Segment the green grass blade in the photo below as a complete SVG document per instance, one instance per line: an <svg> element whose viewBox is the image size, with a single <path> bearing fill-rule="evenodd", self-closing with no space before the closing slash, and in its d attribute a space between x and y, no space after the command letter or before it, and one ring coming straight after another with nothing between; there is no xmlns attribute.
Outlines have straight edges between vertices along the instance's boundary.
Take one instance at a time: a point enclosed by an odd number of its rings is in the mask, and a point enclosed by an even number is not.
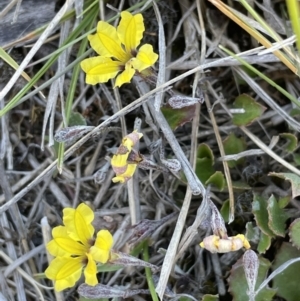
<svg viewBox="0 0 300 301"><path fill-rule="evenodd" d="M296 36L296 41L298 52L300 52L300 13L299 2L296 0L286 0L286 2L290 19L294 32Z"/></svg>
<svg viewBox="0 0 300 301"><path fill-rule="evenodd" d="M0 117L1 117L11 110L13 108L18 105L20 100L34 85L45 73L50 67L57 59L59 55L63 50L61 50L61 51L51 57L43 66L33 77L30 82L27 83L9 102L1 111L0 109ZM81 34L82 30L83 30L88 26L90 21L89 22L88 16L92 17L93 11L87 14L87 16L82 22L71 34L66 40L65 44L67 44L68 43Z"/></svg>
<svg viewBox="0 0 300 301"><path fill-rule="evenodd" d="M253 66L249 64L243 59L224 47L220 45L219 48L223 50L224 52L233 57L239 61L246 67L253 72L263 79L280 92L296 105L300 108L300 104L299 100L289 93L284 89L262 73Z"/></svg>
<svg viewBox="0 0 300 301"><path fill-rule="evenodd" d="M76 90L78 80L81 68L79 63L74 67L73 71L72 76L70 83L70 86L66 100L65 115L66 113L66 122L68 122L71 114L74 97ZM61 174L64 160L65 143L60 143L58 153L58 162L57 166L59 173L60 171ZM95 9L90 12L92 12L92 16L90 17L88 13L86 17L83 17L89 21L89 23L87 27L87 31L89 31L94 25L94 23L98 14L98 10ZM86 38L84 39L83 39L80 45L77 56L79 56L83 55L86 49L88 43L88 39ZM68 123L63 126L68 127Z"/></svg>
<svg viewBox="0 0 300 301"><path fill-rule="evenodd" d="M158 297L155 291L155 288L154 283L152 277L151 269L148 267L145 268L147 283L148 283L148 287L150 291L151 295L153 301L159 301ZM144 261L149 262L149 261L148 242L146 240L144 243L143 255L143 259Z"/></svg>

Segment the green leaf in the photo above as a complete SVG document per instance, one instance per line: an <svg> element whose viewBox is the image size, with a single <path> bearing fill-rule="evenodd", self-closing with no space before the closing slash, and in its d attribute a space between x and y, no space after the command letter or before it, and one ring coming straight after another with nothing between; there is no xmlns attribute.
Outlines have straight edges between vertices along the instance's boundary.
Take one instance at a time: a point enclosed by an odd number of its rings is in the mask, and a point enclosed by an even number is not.
<svg viewBox="0 0 300 301"><path fill-rule="evenodd" d="M214 157L212 151L207 144L200 144L197 151L196 172L197 177L199 178L202 183L205 183L215 172L214 168L213 167L214 161Z"/></svg>
<svg viewBox="0 0 300 301"><path fill-rule="evenodd" d="M244 301L249 300L247 293L248 287L244 272L242 258L233 265L230 276L228 280L229 284L229 290L233 297L233 301ZM259 260L259 267L257 279L256 284L256 290L259 286L263 282L266 277L269 268L271 264L267 259L260 257ZM264 287L255 298L255 301L271 301L276 292L276 290L268 287Z"/></svg>
<svg viewBox="0 0 300 301"><path fill-rule="evenodd" d="M300 218L298 218L292 222L289 228L289 232L290 240L295 247L299 249L300 249Z"/></svg>
<svg viewBox="0 0 300 301"><path fill-rule="evenodd" d="M217 171L212 175L211 175L207 181L206 180L205 185L211 184L215 185L221 192L224 189L225 185L225 178L222 172L218 171Z"/></svg>
<svg viewBox="0 0 300 301"><path fill-rule="evenodd" d="M283 237L285 236L285 222L287 218L287 216L284 211L283 209L279 208L279 207L278 203L276 199L273 195L268 199L267 203L268 203L267 209L269 217L268 227L277 235Z"/></svg>
<svg viewBox="0 0 300 301"><path fill-rule="evenodd" d="M220 214L221 214L225 222L228 222L229 220L229 215L230 211L229 210L230 206L229 203L229 199L225 200L227 201L224 201L222 206L220 210Z"/></svg>
<svg viewBox="0 0 300 301"><path fill-rule="evenodd" d="M294 153L293 156L294 162L296 166L300 166L300 154Z"/></svg>
<svg viewBox="0 0 300 301"><path fill-rule="evenodd" d="M300 291L299 278L300 262L296 262L288 267L281 273L274 277L273 282L273 287L277 289L277 295L283 298L287 301L299 301ZM275 257L275 261L272 268L273 271L281 265L287 261L294 258L300 257L300 251L298 250L289 243L283 242L280 248Z"/></svg>
<svg viewBox="0 0 300 301"><path fill-rule="evenodd" d="M232 181L232 186L234 189L235 190L249 190L252 188L244 181Z"/></svg>
<svg viewBox="0 0 300 301"><path fill-rule="evenodd" d="M251 124L251 123L262 115L266 108L261 105L248 95L244 94L238 96L235 100L234 105L233 103L234 108L242 108L246 111L245 112L240 114L234 114L233 117L233 124L239 126L243 126Z"/></svg>
<svg viewBox="0 0 300 301"><path fill-rule="evenodd" d="M178 127L183 125L188 122L189 122L194 118L195 114L196 106L195 105L191 106L190 106L179 109L174 109L169 106L165 106L161 108L161 110L163 114L170 126L172 130L176 130Z"/></svg>
<svg viewBox="0 0 300 301"><path fill-rule="evenodd" d="M271 176L275 176L284 179L288 181L290 181L292 190L292 197L294 198L300 195L300 178L299 176L292 173L278 173L272 172L267 175Z"/></svg>
<svg viewBox="0 0 300 301"><path fill-rule="evenodd" d="M211 149L207 144L203 143L199 145L197 151L197 158L200 159L206 158L210 161L213 166L214 162L214 157L213 153Z"/></svg>
<svg viewBox="0 0 300 301"><path fill-rule="evenodd" d="M262 232L261 231L261 236L257 247L257 251L261 254L266 252L270 247L271 243L271 238L270 236L265 234Z"/></svg>
<svg viewBox="0 0 300 301"><path fill-rule="evenodd" d="M269 237L273 237L275 236L271 229L269 227L268 222L269 218L267 208L267 201L262 197L256 194L254 194L252 205L252 211L254 215L257 225L264 234L271 236Z"/></svg>
<svg viewBox="0 0 300 301"><path fill-rule="evenodd" d="M291 117L295 117L300 116L300 109L298 108L294 108L289 112L291 113L289 113Z"/></svg>
<svg viewBox="0 0 300 301"><path fill-rule="evenodd" d="M246 143L244 138L239 138L233 133L231 133L223 142L224 150L226 155L238 154L239 153L246 150ZM239 164L241 164L244 162L244 158L242 158L236 161L233 160L227 161L229 167L232 168Z"/></svg>
<svg viewBox="0 0 300 301"><path fill-rule="evenodd" d="M70 117L68 125L68 126L72 127L70 126L82 125L86 125L86 120L81 114L77 112L72 112L71 110Z"/></svg>
<svg viewBox="0 0 300 301"><path fill-rule="evenodd" d="M284 147L288 152L294 152L296 149L298 144L298 140L296 136L290 133L283 133L279 135L281 136L279 137L282 137L288 140L287 146L286 144Z"/></svg>
<svg viewBox="0 0 300 301"><path fill-rule="evenodd" d="M204 295L201 301L217 301L219 300L219 296L218 295L214 295L206 294L208 295Z"/></svg>
<svg viewBox="0 0 300 301"><path fill-rule="evenodd" d="M283 209L284 208L289 204L291 198L288 196L284 197L279 198L278 203L279 208Z"/></svg>
<svg viewBox="0 0 300 301"><path fill-rule="evenodd" d="M257 243L258 240L259 242L260 233L262 233L259 229L258 227L254 226L254 223L252 222L248 222L246 225L246 233L245 235L248 240L253 242Z"/></svg>

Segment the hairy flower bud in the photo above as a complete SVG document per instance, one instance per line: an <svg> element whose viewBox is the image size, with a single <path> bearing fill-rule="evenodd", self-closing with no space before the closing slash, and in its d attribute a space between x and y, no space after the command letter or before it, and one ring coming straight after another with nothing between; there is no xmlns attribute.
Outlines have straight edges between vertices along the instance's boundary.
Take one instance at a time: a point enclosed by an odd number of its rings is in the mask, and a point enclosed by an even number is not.
<svg viewBox="0 0 300 301"><path fill-rule="evenodd" d="M181 170L181 166L180 162L176 159L161 159L162 164L171 171L173 172L177 172Z"/></svg>
<svg viewBox="0 0 300 301"><path fill-rule="evenodd" d="M89 132L95 128L94 126L73 126L71 127L67 127L57 131L54 136L55 141L62 143L63 142L70 143L80 138L85 134Z"/></svg>
<svg viewBox="0 0 300 301"><path fill-rule="evenodd" d="M128 238L128 243L131 244L136 244L146 239L151 237L154 232L161 226L170 220L178 214L175 212L159 220L150 220L146 219L142 220L138 223L130 227L133 231L132 235Z"/></svg>
<svg viewBox="0 0 300 301"><path fill-rule="evenodd" d="M133 256L123 253L115 251L111 251L111 257L109 261L110 264L119 265L121 265L125 267L132 266L137 266L146 267L150 268L153 272L157 272L160 268L150 263L139 259Z"/></svg>
<svg viewBox="0 0 300 301"><path fill-rule="evenodd" d="M184 107L191 106L198 103L202 103L204 102L204 98L197 98L184 96L178 95L173 95L168 101L168 103L171 107L175 109L179 109Z"/></svg>
<svg viewBox="0 0 300 301"><path fill-rule="evenodd" d="M257 279L259 266L259 261L258 257L255 252L251 250L248 250L244 253L243 258L243 266L248 286L248 290L247 292L248 296L254 300L255 294L255 287Z"/></svg>
<svg viewBox="0 0 300 301"><path fill-rule="evenodd" d="M212 214L211 217L211 227L214 235L218 236L225 239L227 238L227 229L226 229L224 220L219 211L212 201L209 202Z"/></svg>
<svg viewBox="0 0 300 301"><path fill-rule="evenodd" d="M78 289L78 293L83 297L89 299L95 299L106 298L104 299L113 298L127 298L135 295L144 294L150 294L149 290L142 289L130 290L125 290L123 287L122 289L109 286L108 285L98 284L94 286L90 286L85 284L81 284Z"/></svg>

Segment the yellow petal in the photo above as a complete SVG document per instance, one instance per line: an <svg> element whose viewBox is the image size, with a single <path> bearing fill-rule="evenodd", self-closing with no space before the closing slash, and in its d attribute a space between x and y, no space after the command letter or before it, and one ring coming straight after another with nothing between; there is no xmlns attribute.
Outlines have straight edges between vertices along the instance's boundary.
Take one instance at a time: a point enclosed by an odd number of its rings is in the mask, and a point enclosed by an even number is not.
<svg viewBox="0 0 300 301"><path fill-rule="evenodd" d="M243 242L243 247L247 249L250 249L251 247L248 240L247 239L243 234L239 234L235 236L234 237L234 238L238 238L242 240L241 241Z"/></svg>
<svg viewBox="0 0 300 301"><path fill-rule="evenodd" d="M137 165L138 164L128 164L125 172L121 174L117 174L116 177L112 178L112 181L115 183L119 182L122 183L127 182L133 175L136 169Z"/></svg>
<svg viewBox="0 0 300 301"><path fill-rule="evenodd" d="M108 81L110 79L114 78L122 68L122 64L120 62L114 61L109 58L98 56L99 57L94 57L86 59L81 62L81 67L86 74L86 83L94 85L98 83L104 83Z"/></svg>
<svg viewBox="0 0 300 301"><path fill-rule="evenodd" d="M143 33L145 30L143 19L143 17L141 14L137 14L133 16L132 14L124 10L121 14L121 20L117 28L117 32L118 36L121 41L125 46L126 52L130 54L132 57L132 51L136 49L140 42L143 36Z"/></svg>
<svg viewBox="0 0 300 301"><path fill-rule="evenodd" d="M45 271L46 277L50 279L55 281L55 290L60 291L65 289L69 287L73 287L80 277L81 276L83 264L82 263L83 257L70 258L72 257L58 257L51 261L49 267Z"/></svg>
<svg viewBox="0 0 300 301"><path fill-rule="evenodd" d="M69 237L67 230L67 228L63 226L60 226L53 228L52 232L53 240L52 240L48 243L46 247L50 254L54 256L83 255L86 253L87 249L85 246L74 240Z"/></svg>
<svg viewBox="0 0 300 301"><path fill-rule="evenodd" d="M125 83L129 83L134 75L135 74L135 70L132 68L127 68L116 78L115 87L120 87Z"/></svg>
<svg viewBox="0 0 300 301"><path fill-rule="evenodd" d="M95 286L98 282L96 274L97 274L97 267L95 262L91 254L87 253L86 255L88 259L88 262L84 270L85 279L85 283L86 283L91 286Z"/></svg>
<svg viewBox="0 0 300 301"><path fill-rule="evenodd" d="M113 183L119 183L120 181L121 184L125 183L125 179L126 180L124 177L116 176L117 177L113 177L112 180Z"/></svg>
<svg viewBox="0 0 300 301"><path fill-rule="evenodd" d="M132 148L131 146L127 147L123 147L125 146L121 144L121 145L118 149L116 154L114 155L113 156L111 160L111 165L114 167L121 168L125 167L126 168L127 163L127 159Z"/></svg>
<svg viewBox="0 0 300 301"><path fill-rule="evenodd" d="M103 21L99 21L97 27L97 33L94 35L89 35L88 38L90 42L92 48L100 55L104 57L113 57L117 59L122 62L126 63L130 57L123 49L115 27Z"/></svg>
<svg viewBox="0 0 300 301"><path fill-rule="evenodd" d="M97 235L97 237L94 245L90 249L90 253L95 261L102 263L106 263L108 261L110 253L113 243L113 238L111 234L108 230L100 230Z"/></svg>
<svg viewBox="0 0 300 301"><path fill-rule="evenodd" d="M152 45L148 44L145 44L140 48L136 57L137 58L132 60L132 64L133 68L139 71L139 72L151 66L156 62L158 58L158 54L155 53L154 54Z"/></svg>
<svg viewBox="0 0 300 301"><path fill-rule="evenodd" d="M79 241L86 246L89 246L89 243L94 233L94 228L91 224L94 218L94 213L91 208L83 203L81 203L76 209L70 208L65 208L63 211L63 221L67 229L69 237L76 241Z"/></svg>

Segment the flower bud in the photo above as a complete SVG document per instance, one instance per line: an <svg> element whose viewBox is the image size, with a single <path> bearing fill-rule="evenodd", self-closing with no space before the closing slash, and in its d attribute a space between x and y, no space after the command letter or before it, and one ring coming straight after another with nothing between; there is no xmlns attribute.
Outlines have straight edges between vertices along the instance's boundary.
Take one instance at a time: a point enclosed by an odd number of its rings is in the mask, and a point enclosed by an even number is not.
<svg viewBox="0 0 300 301"><path fill-rule="evenodd" d="M137 152L133 150L133 147L139 140L143 135L135 130L131 133L127 135L123 138L122 143L119 147L115 155L112 157L111 162L112 167L117 176L111 180L115 183L119 182L124 183L128 181L133 175L136 169L137 164L134 160L135 158L138 162L142 159ZM132 160L135 162L130 163Z"/></svg>
<svg viewBox="0 0 300 301"><path fill-rule="evenodd" d="M185 107L194 105L198 103L202 103L204 102L204 98L197 98L184 96L178 95L174 95L168 100L168 104L173 108L175 109L179 109Z"/></svg>
<svg viewBox="0 0 300 301"><path fill-rule="evenodd" d="M259 266L259 261L258 257L255 252L251 250L248 250L244 253L243 258L243 266L248 286L248 288L247 295L252 296L252 300L254 300L255 292L255 287L257 279Z"/></svg>
<svg viewBox="0 0 300 301"><path fill-rule="evenodd" d="M123 253L111 250L111 257L109 261L110 264L119 265L121 265L125 267L131 266L135 266L148 267L154 272L157 272L160 268L150 263L139 259L133 256Z"/></svg>
<svg viewBox="0 0 300 301"><path fill-rule="evenodd" d="M159 220L150 220L146 219L142 220L138 223L130 227L133 231L132 235L128 238L128 243L131 244L136 244L146 239L151 237L154 232L161 226L165 223L167 222L177 215L177 213L175 212Z"/></svg>
<svg viewBox="0 0 300 301"><path fill-rule="evenodd" d="M78 289L78 293L83 297L88 299L92 299L109 298L127 298L135 295L144 294L150 294L149 290L142 289L130 290L124 290L124 288L119 288L113 287L106 285L101 284L97 284L94 286L90 286L86 284L81 284Z"/></svg>
<svg viewBox="0 0 300 301"><path fill-rule="evenodd" d="M62 142L69 143L70 143L80 138L85 134L89 132L95 128L94 126L74 126L70 127L67 127L57 131L54 136L55 141L62 143Z"/></svg>
<svg viewBox="0 0 300 301"><path fill-rule="evenodd" d="M224 220L219 211L212 201L209 202L212 214L211 217L211 227L214 235L218 236L225 239L227 238L227 229L226 229Z"/></svg>
<svg viewBox="0 0 300 301"><path fill-rule="evenodd" d="M173 172L177 172L181 170L181 166L180 162L176 159L161 159L162 164L168 169Z"/></svg>

